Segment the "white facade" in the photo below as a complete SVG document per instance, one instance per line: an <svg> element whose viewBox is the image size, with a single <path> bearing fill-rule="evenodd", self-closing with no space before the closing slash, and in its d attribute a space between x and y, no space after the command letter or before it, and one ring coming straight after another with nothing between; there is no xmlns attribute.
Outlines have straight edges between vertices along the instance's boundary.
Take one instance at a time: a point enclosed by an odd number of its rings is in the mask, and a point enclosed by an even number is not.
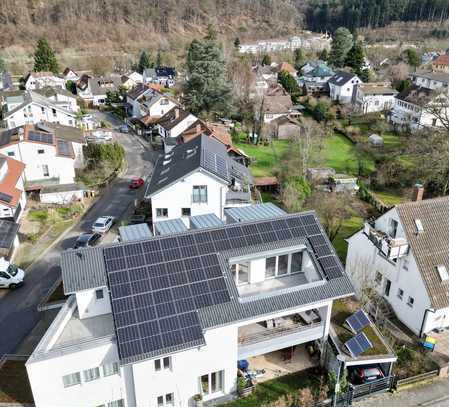
<svg viewBox="0 0 449 407"><path fill-rule="evenodd" d="M331 38L326 34L313 34L309 32L306 32L300 35L291 37L285 40L271 40L259 41L256 43L241 44L239 47L239 53L250 53L254 54L263 53L276 52L284 50L290 50L292 51L298 48L308 49L317 51L330 48Z"/></svg>
<svg viewBox="0 0 449 407"><path fill-rule="evenodd" d="M449 88L449 73L435 72L430 72L426 73L412 73L412 81L415 85L429 89L436 90L440 90L438 89L444 90L447 92Z"/></svg>
<svg viewBox="0 0 449 407"><path fill-rule="evenodd" d="M365 91L363 85L357 87L355 97L355 103L356 109L360 112L365 114L369 113L387 111L393 107L395 100L395 93L370 93L369 91Z"/></svg>
<svg viewBox="0 0 449 407"><path fill-rule="evenodd" d="M157 127L159 133L164 139L169 138L175 139L183 132L195 122L199 119L190 112L184 119L171 128L167 129L162 126L158 124Z"/></svg>
<svg viewBox="0 0 449 407"><path fill-rule="evenodd" d="M143 116L148 115L151 117L161 117L178 105L175 101L157 92L152 89L148 89L137 98L135 99L127 97L127 103L131 106L132 110L132 117L136 117L139 118Z"/></svg>
<svg viewBox="0 0 449 407"><path fill-rule="evenodd" d="M41 89L48 86L63 89L65 89L65 83L66 83L65 79L57 76L49 72L45 73L43 72L39 72L35 73L31 72L28 77L25 83L25 89L30 90Z"/></svg>
<svg viewBox="0 0 449 407"><path fill-rule="evenodd" d="M425 285L416 263L412 250L410 249L407 254L400 257L395 261L389 261L378 249L362 230L348 238L348 250L346 262L346 271L359 295L364 288L370 287L375 289L379 295L383 296L392 307L397 317L411 330L417 335L429 332L436 328L449 326L449 308L434 311L429 311L431 307L430 299ZM391 226L393 221L397 222L395 239L406 239L396 208L393 208L376 220L374 228L385 233L391 233Z"/></svg>
<svg viewBox="0 0 449 407"><path fill-rule="evenodd" d="M345 82L340 85L336 84L331 81L328 82L330 95L331 100L340 102L341 103L351 103L353 97L354 91L356 86L362 82L357 76L353 76L349 81ZM337 73L335 76L339 75Z"/></svg>

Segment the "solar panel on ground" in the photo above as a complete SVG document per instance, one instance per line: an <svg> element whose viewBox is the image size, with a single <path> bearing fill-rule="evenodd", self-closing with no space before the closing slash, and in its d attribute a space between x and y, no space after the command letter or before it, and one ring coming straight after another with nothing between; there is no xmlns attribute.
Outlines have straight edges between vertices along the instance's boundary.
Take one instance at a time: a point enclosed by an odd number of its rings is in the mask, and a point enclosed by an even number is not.
<svg viewBox="0 0 449 407"><path fill-rule="evenodd" d="M49 144L53 144L53 135L51 134L42 133L33 131L29 131L28 134L28 139L31 141L39 142Z"/></svg>
<svg viewBox="0 0 449 407"><path fill-rule="evenodd" d="M353 357L357 357L367 350L373 347L371 343L364 333L359 333L354 337L345 342L345 345L348 350Z"/></svg>
<svg viewBox="0 0 449 407"><path fill-rule="evenodd" d="M346 319L345 323L346 322L353 332L357 333L361 331L366 326L370 325L370 321L367 316L363 310L358 310L358 311Z"/></svg>

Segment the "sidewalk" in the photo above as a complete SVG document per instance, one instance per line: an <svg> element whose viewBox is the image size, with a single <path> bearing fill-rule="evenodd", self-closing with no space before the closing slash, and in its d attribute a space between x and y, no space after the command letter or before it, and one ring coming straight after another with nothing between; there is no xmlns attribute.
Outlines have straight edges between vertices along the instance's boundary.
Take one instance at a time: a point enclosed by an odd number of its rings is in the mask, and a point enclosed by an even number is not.
<svg viewBox="0 0 449 407"><path fill-rule="evenodd" d="M387 393L369 398L353 404L357 407L431 407L445 407L449 406L449 379L437 379L429 383L415 387L411 389L395 393L396 394Z"/></svg>

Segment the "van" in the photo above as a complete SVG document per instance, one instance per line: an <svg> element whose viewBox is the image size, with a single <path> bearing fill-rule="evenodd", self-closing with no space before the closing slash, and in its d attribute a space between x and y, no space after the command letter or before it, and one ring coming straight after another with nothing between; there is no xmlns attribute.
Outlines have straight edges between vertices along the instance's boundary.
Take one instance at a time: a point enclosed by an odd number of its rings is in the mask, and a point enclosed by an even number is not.
<svg viewBox="0 0 449 407"><path fill-rule="evenodd" d="M24 277L25 275L24 271L8 261L3 257L0 260L0 287L13 289L23 284Z"/></svg>

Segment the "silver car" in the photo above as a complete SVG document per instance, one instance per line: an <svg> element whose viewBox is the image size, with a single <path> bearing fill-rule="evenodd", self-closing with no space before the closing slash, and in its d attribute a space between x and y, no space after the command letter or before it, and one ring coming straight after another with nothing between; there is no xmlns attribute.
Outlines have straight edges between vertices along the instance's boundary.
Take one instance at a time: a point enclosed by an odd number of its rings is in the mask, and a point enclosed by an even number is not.
<svg viewBox="0 0 449 407"><path fill-rule="evenodd" d="M108 232L113 225L115 220L114 217L110 216L102 216L97 219L93 225L91 229L93 233L99 233L103 234Z"/></svg>

